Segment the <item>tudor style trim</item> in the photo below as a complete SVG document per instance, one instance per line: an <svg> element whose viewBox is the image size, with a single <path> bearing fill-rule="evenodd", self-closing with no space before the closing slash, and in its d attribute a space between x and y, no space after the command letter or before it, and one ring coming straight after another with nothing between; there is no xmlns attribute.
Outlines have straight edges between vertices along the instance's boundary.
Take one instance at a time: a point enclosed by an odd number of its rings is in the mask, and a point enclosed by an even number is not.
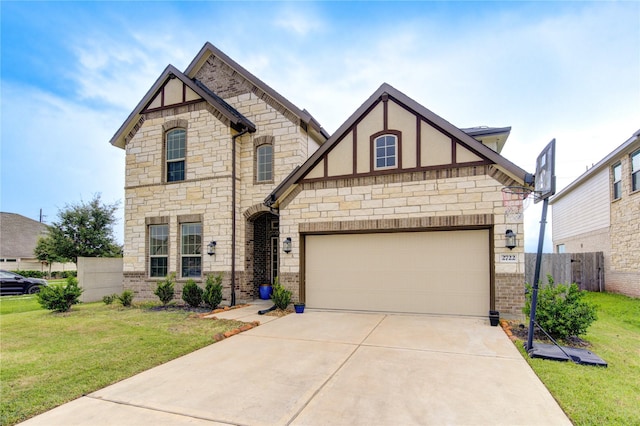
<svg viewBox="0 0 640 426"><path fill-rule="evenodd" d="M177 78L187 87L192 90L217 111L220 115L218 118L224 119L225 123L238 131L245 128L250 132L256 132L256 127L252 122L237 111L198 82L190 79L184 74L171 65L168 65L163 72L120 127L111 139L110 143L115 146L124 149L127 141L133 136L144 120L144 115L145 111L149 105L156 96L163 88L167 84L168 80ZM176 107L177 105L164 106L164 104L159 108L155 108L149 111L151 112L163 109ZM188 105L199 101L190 101L178 105Z"/></svg>
<svg viewBox="0 0 640 426"><path fill-rule="evenodd" d="M265 203L270 206L276 204L280 198L290 192L290 187L300 183L308 172L312 170L320 161L325 160L325 172L323 178L317 178L312 180L328 179L326 171L326 155L351 131L355 130L362 117L366 116L378 103L383 102L383 117L387 116L387 101L391 98L402 107L416 114L418 129L423 121L450 137L452 141L452 156L453 166L457 166L455 152L455 147L458 142L474 153L487 160L464 165L482 165L493 164L512 179L519 185L524 185L527 172L469 135L396 89L384 82L335 132L302 166L295 170L265 199ZM502 128L498 129L488 128L486 130L475 132L479 135L496 131L500 133L508 132L511 128ZM417 166L414 171L419 171L437 168L443 168L442 166L428 167ZM375 172L375 174L394 172L407 172L412 170L388 170ZM355 168L352 176L361 176ZM387 119L384 119L384 128L387 129ZM346 176L337 176L334 178L343 178ZM420 155L417 159L420 165ZM354 163L357 158L354 154ZM416 135L420 135L419 130ZM452 166L444 166L448 168Z"/></svg>

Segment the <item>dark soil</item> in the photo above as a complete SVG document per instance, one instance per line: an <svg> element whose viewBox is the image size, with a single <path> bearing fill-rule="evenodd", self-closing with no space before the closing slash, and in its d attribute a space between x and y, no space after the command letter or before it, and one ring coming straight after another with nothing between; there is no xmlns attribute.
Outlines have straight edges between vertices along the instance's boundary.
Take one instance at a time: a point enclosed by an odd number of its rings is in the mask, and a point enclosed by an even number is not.
<svg viewBox="0 0 640 426"><path fill-rule="evenodd" d="M178 311L182 312L199 313L205 313L213 311L209 308L203 307L192 307L188 305L159 305L148 308L148 310L153 311L165 311L174 312Z"/></svg>
<svg viewBox="0 0 640 426"><path fill-rule="evenodd" d="M522 341L526 342L528 338L528 325L515 321L507 321L508 325L513 336ZM572 336L566 339L555 340L560 344L566 346L579 348L583 348L591 346L589 342L576 336ZM540 329L536 328L534 332L533 340L545 343L553 343Z"/></svg>

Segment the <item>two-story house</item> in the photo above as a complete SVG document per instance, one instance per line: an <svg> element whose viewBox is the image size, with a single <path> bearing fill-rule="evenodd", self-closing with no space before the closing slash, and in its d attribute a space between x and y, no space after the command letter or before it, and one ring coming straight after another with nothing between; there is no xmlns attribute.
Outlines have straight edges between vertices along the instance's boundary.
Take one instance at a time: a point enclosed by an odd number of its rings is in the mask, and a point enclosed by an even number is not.
<svg viewBox="0 0 640 426"><path fill-rule="evenodd" d="M208 42L183 73L169 65L110 141L126 151L124 285L136 292L136 297L151 298L157 280L176 272L179 286L190 277L201 283L208 273L223 273L225 299L231 302L256 298L259 284L271 282L276 277L309 307L346 309L486 315L491 308L507 315L521 315L524 285L523 223L505 216L501 193L503 186L523 185L526 172L500 155L511 128L474 128L461 130L385 83L330 137L306 110L301 110ZM505 247L507 229L517 234L517 247Z"/></svg>
<svg viewBox="0 0 640 426"><path fill-rule="evenodd" d="M603 251L604 256L604 272L605 290L640 298L640 129L628 139L582 175L550 199L553 224L552 237L555 251L561 253L573 253Z"/></svg>

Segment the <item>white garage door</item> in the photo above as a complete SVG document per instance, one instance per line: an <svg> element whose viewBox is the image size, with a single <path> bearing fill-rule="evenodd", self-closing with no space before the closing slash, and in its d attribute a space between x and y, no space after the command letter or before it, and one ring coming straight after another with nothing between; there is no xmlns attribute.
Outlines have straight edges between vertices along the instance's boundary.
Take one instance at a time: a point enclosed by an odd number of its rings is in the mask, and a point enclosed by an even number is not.
<svg viewBox="0 0 640 426"><path fill-rule="evenodd" d="M305 293L306 303L309 308L320 308L486 316L490 307L490 279L489 230L466 230L461 231L409 232L365 234L308 235L305 240Z"/></svg>

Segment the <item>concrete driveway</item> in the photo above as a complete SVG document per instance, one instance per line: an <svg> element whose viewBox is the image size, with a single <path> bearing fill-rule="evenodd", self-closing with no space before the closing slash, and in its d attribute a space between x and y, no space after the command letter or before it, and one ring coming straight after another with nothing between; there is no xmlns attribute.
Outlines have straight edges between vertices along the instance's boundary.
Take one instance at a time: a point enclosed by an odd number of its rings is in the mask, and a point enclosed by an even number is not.
<svg viewBox="0 0 640 426"><path fill-rule="evenodd" d="M24 425L302 425L408 425L412 424L507 425L571 425L570 421L500 328L489 326L487 319L370 313L309 311L280 318L254 315L261 305L229 311L217 316L247 321L260 320L261 326L137 375L28 420Z"/></svg>

